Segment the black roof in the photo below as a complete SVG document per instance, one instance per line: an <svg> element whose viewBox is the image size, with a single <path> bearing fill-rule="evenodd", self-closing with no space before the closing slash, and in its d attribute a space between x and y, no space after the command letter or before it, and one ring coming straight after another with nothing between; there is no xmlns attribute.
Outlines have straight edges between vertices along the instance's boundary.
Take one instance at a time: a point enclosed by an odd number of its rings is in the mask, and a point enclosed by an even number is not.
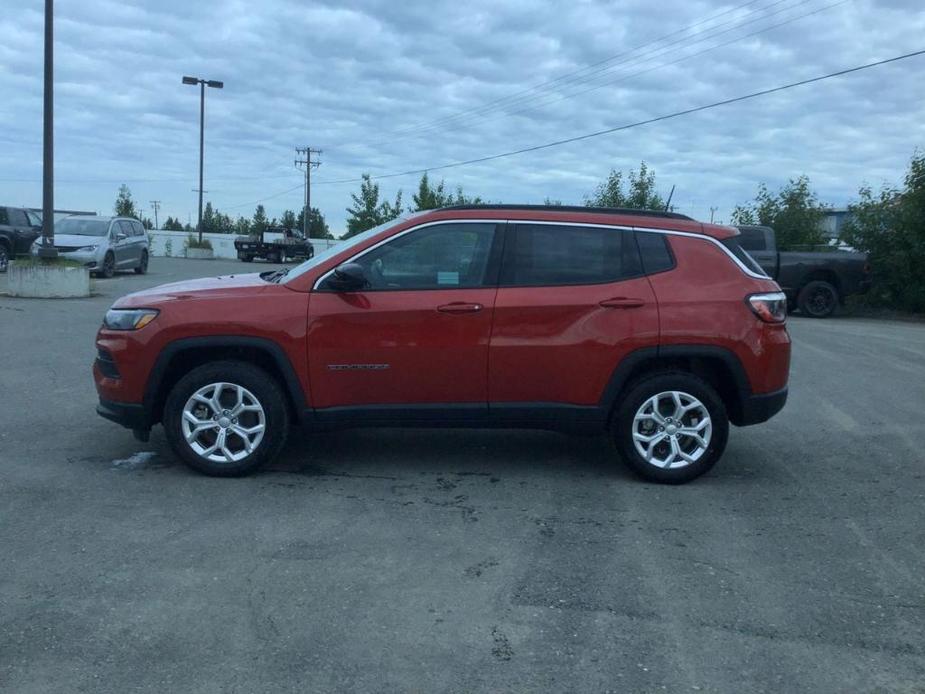
<svg viewBox="0 0 925 694"><path fill-rule="evenodd" d="M453 205L439 209L448 210L522 210L578 212L597 214L608 214L668 218L695 221L691 217L678 213L665 211L638 209L605 207L583 206L549 205L523 204L469 204L465 205Z"/></svg>

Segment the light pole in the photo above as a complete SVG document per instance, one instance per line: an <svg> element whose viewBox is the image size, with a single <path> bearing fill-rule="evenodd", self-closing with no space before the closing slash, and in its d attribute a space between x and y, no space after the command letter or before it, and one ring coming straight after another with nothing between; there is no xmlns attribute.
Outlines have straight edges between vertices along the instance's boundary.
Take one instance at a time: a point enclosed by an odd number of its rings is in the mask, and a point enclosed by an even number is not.
<svg viewBox="0 0 925 694"><path fill-rule="evenodd" d="M199 243L202 243L203 178L204 138L204 101L205 87L223 89L223 81L209 80L187 76L183 76L182 83L189 85L199 85L201 89L200 116L200 142L198 202L198 222L197 226L199 239Z"/></svg>
<svg viewBox="0 0 925 694"><path fill-rule="evenodd" d="M54 245L54 207L53 108L53 0L45 0L44 35L44 97L43 130L43 240L38 252L41 258L50 259L57 257L57 252Z"/></svg>

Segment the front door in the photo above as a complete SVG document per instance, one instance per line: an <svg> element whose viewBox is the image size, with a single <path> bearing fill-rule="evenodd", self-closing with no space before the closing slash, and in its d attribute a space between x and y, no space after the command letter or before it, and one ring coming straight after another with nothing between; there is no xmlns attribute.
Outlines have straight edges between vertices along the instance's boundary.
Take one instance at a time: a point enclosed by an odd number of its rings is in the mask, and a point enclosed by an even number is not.
<svg viewBox="0 0 925 694"><path fill-rule="evenodd" d="M500 237L495 223L455 222L433 224L400 234L350 260L361 265L369 285L361 291L334 291L323 280L310 296L308 342L311 404L322 419L326 408L370 407L374 410L441 414L455 410L477 415L487 413L487 374L488 346L496 287Z"/></svg>

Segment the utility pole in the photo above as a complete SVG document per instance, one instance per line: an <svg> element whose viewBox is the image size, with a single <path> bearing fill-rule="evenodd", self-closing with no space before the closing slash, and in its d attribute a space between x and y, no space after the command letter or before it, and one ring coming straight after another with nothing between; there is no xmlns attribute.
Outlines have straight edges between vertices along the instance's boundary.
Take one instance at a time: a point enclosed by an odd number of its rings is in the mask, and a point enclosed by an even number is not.
<svg viewBox="0 0 925 694"><path fill-rule="evenodd" d="M310 147L295 148L297 156L294 163L296 168L305 165L305 186L303 216L303 235L307 238L309 237L310 219L311 210L310 201L310 178L311 170L320 166L321 162L313 159L312 156L322 154L322 150L317 150ZM298 158L299 154L305 158L303 159Z"/></svg>
<svg viewBox="0 0 925 694"><path fill-rule="evenodd" d="M157 229L159 228L158 221L158 211L161 201L157 200L150 201L153 208L155 219L155 224L154 228Z"/></svg>
<svg viewBox="0 0 925 694"><path fill-rule="evenodd" d="M711 206L710 209L711 214L710 221L711 225L714 221L714 215L716 210L717 212L718 208L719 207L715 207Z"/></svg>

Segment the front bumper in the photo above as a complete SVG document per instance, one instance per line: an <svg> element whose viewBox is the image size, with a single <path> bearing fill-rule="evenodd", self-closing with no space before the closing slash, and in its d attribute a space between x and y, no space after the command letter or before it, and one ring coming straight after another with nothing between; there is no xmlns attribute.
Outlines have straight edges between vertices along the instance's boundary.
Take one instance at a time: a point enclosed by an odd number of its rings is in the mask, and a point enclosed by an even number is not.
<svg viewBox="0 0 925 694"><path fill-rule="evenodd" d="M99 415L111 421L133 430L147 430L151 428L143 405L110 401L100 398L96 410Z"/></svg>
<svg viewBox="0 0 925 694"><path fill-rule="evenodd" d="M61 258L74 261L79 263L91 270L97 269L100 265L101 261L99 259L100 251L63 251L58 248L58 256ZM31 254L37 257L37 252L33 249Z"/></svg>
<svg viewBox="0 0 925 694"><path fill-rule="evenodd" d="M786 403L788 395L788 386L783 389L770 393L751 395L743 400L741 415L734 423L739 426L745 426L762 423L768 420L780 411Z"/></svg>

